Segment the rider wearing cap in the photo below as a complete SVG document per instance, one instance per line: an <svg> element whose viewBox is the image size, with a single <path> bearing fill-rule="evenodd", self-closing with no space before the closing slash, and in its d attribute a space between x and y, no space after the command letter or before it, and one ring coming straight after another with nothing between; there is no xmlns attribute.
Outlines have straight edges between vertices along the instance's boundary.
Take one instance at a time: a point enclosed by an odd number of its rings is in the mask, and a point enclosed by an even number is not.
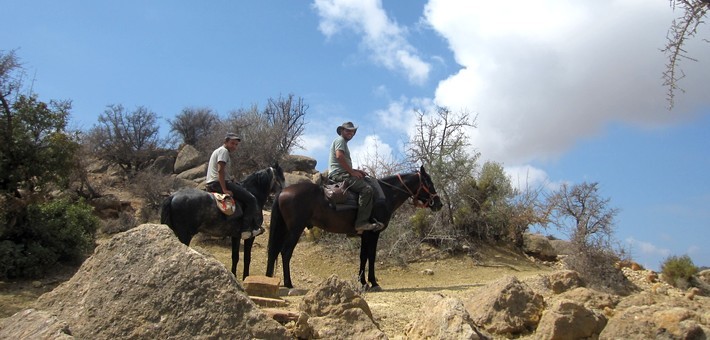
<svg viewBox="0 0 710 340"><path fill-rule="evenodd" d="M206 183L206 187L208 191L221 193L230 195L244 207L243 223L240 230L241 234L241 239L245 240L262 234L265 230L261 225L263 221L263 215L258 209L256 198L248 191L236 183L230 180L230 176L231 160L230 153L235 151L241 141L240 137L233 133L228 133L225 137L223 145L212 152L207 169Z"/></svg>

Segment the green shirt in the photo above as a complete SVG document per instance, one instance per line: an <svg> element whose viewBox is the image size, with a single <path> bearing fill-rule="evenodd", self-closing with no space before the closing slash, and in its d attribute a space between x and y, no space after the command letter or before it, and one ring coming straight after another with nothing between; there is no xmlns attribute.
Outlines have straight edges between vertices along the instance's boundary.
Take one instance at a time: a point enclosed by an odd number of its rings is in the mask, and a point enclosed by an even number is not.
<svg viewBox="0 0 710 340"><path fill-rule="evenodd" d="M339 150L343 151L344 153L346 163L352 168L352 162L349 149L346 140L342 136L338 136L332 143L330 151L329 162L329 178L337 175L348 174L348 171L341 166L336 157L336 151Z"/></svg>

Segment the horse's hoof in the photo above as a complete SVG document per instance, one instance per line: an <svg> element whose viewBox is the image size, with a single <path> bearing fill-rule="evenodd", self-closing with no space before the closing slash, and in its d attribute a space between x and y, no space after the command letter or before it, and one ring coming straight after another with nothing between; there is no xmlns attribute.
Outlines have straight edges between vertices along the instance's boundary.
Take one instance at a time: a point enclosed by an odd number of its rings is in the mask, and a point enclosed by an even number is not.
<svg viewBox="0 0 710 340"><path fill-rule="evenodd" d="M380 285L376 285L371 287L366 291L371 292L382 292L383 290Z"/></svg>

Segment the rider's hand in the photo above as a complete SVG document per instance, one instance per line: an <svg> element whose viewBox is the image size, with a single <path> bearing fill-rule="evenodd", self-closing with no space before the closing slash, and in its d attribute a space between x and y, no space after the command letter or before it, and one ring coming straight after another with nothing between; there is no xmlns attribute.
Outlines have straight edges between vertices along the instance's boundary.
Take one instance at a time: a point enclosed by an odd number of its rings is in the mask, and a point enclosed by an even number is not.
<svg viewBox="0 0 710 340"><path fill-rule="evenodd" d="M363 172L362 172L358 170L354 170L351 172L351 176L356 177L354 178L360 179L364 178Z"/></svg>
<svg viewBox="0 0 710 340"><path fill-rule="evenodd" d="M232 197L234 197L233 194L234 193L230 190L224 190L224 194L228 195Z"/></svg>

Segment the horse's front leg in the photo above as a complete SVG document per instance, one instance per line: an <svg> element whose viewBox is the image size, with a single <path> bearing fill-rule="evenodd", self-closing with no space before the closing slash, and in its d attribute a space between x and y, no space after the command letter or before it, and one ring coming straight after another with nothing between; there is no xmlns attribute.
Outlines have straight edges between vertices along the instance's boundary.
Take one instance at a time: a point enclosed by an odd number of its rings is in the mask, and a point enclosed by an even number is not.
<svg viewBox="0 0 710 340"><path fill-rule="evenodd" d="M382 289L377 282L375 271L376 257L377 247L380 231L376 232L370 232L367 238L368 239L366 252L368 264L368 280L370 284L369 291L374 292L381 291Z"/></svg>
<svg viewBox="0 0 710 340"><path fill-rule="evenodd" d="M239 261L239 253L240 241L240 237L232 236L231 239L232 253L231 260L232 258L231 270L232 274L236 276L236 271L237 265Z"/></svg>
<svg viewBox="0 0 710 340"><path fill-rule="evenodd" d="M243 279L246 279L250 274L250 269L251 255L252 247L254 243L255 239L255 237L253 237L246 240L244 240L244 260Z"/></svg>
<svg viewBox="0 0 710 340"><path fill-rule="evenodd" d="M358 276L359 282L360 280L361 287L365 287L367 290L367 283L365 279L365 268L367 261L368 257L367 250L369 242L369 237L366 235L370 232L365 232L361 238L360 264Z"/></svg>

